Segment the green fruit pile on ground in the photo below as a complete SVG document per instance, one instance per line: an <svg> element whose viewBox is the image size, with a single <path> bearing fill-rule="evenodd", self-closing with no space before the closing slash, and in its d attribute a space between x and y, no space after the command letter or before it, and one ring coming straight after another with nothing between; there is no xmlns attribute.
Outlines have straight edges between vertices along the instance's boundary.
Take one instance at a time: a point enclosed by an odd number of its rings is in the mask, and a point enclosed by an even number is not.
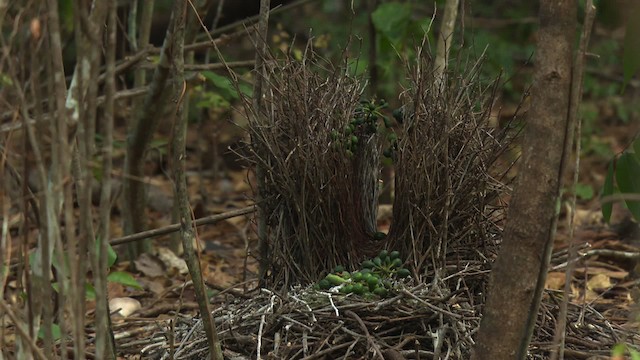
<svg viewBox="0 0 640 360"><path fill-rule="evenodd" d="M402 266L403 262L398 251L392 251L382 250L379 255L371 259L366 260L361 263L361 269L351 272L346 271L343 267L339 265L330 273L317 284L319 289L326 290L337 287L340 293L347 294L353 294L369 298L378 297L382 298L387 297L392 293L394 282L399 279L409 277L410 271Z"/></svg>

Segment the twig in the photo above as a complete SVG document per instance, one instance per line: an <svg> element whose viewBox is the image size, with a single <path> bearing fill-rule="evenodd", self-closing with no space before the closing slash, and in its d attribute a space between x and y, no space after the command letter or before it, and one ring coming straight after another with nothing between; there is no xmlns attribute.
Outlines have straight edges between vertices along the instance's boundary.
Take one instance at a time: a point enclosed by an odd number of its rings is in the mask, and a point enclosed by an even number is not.
<svg viewBox="0 0 640 360"><path fill-rule="evenodd" d="M181 225L179 224L173 224L163 227L128 235L110 240L109 243L113 246L136 241L148 238L156 237L168 234L179 230ZM223 220L252 213L256 211L255 204L247 207L201 218L195 220L193 225L198 226L213 224Z"/></svg>
<svg viewBox="0 0 640 360"><path fill-rule="evenodd" d="M42 351L37 345L34 339L29 336L27 332L24 328L18 321L14 313L12 312L10 307L5 303L4 299L0 299L0 306L6 314L11 320L13 322L18 333L29 346L36 357L40 360L46 360L47 358Z"/></svg>
<svg viewBox="0 0 640 360"><path fill-rule="evenodd" d="M574 139L578 139L575 142L575 152L576 156L574 173L572 186L574 190L571 200L571 208L575 210L577 197L575 189L578 179L579 174L581 133L581 123L578 117L578 109L582 95L582 85L584 74L584 60L588 45L595 15L595 8L592 0L587 0L585 11L585 18L583 32L580 41L580 46L577 52L573 68L568 125L568 137L566 146L570 148L573 144ZM566 271L564 290L564 296L561 304L555 331L553 345L550 360L564 359L566 328L569 297L575 264L572 260L578 257L578 250L576 245L573 241L574 235L574 227L575 211L572 211L569 221L569 235L568 240L569 246L568 265Z"/></svg>
<svg viewBox="0 0 640 360"><path fill-rule="evenodd" d="M374 357L376 354L379 359L384 360L382 353L382 351L379 346L374 340L370 334L366 326L360 317L354 312L350 310L348 310L344 313L357 321L364 333L366 337L368 342L374 350Z"/></svg>
<svg viewBox="0 0 640 360"><path fill-rule="evenodd" d="M259 360L261 359L261 346L263 331L266 320L266 313L268 312L272 312L276 296L277 295L271 295L270 300L269 306L266 311L266 312L261 315L261 319L258 332L257 347L257 355L256 359Z"/></svg>
<svg viewBox="0 0 640 360"><path fill-rule="evenodd" d="M414 299L423 304L437 313L442 313L452 317L455 319L460 319L464 318L461 315L453 313L447 310L439 308L422 299L405 289L404 288L401 292L408 296Z"/></svg>
<svg viewBox="0 0 640 360"><path fill-rule="evenodd" d="M267 36L269 16L270 0L260 0L260 18L257 36L255 62L256 79L254 83L253 94L253 105L255 109L256 123L265 125L266 120L264 117L264 87L268 82L267 77L267 73L264 61L267 50ZM259 278L261 283L264 284L269 264L269 257L268 234L266 204L261 201L264 196L265 188L265 178L266 172L264 166L259 163L256 164L255 173L257 185L256 194L256 200L259 204L257 217L258 227L257 231L259 244L258 246L259 256ZM254 145L256 140L252 133L252 142Z"/></svg>
<svg viewBox="0 0 640 360"><path fill-rule="evenodd" d="M111 175L113 164L113 152L114 107L116 89L115 78L117 11L117 5L112 3L108 5L107 25L107 39L105 85L106 99L104 107L105 117L102 121L102 133L104 140L101 146L103 178L101 189L99 208L99 214L100 224L97 241L97 252L93 255L94 274L96 294L96 353L99 357L103 356L108 359L116 359L115 341L110 324L107 284L107 270L109 266L107 262L107 240L109 236L112 205L112 180Z"/></svg>

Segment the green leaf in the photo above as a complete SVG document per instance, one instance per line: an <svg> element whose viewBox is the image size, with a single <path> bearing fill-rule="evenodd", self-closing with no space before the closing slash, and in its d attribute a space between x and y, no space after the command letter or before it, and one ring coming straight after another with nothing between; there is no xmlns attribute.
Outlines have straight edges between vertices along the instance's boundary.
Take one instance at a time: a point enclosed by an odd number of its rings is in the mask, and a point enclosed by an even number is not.
<svg viewBox="0 0 640 360"><path fill-rule="evenodd" d="M201 74L218 89L221 95L227 99L238 99L239 97L234 86L232 82L229 78L222 76L210 71L205 71Z"/></svg>
<svg viewBox="0 0 640 360"><path fill-rule="evenodd" d="M61 337L61 330L59 325L54 323L52 326L51 330L53 339L55 341L59 340ZM43 339L44 337L44 328L41 327L38 332L38 338Z"/></svg>
<svg viewBox="0 0 640 360"><path fill-rule="evenodd" d="M612 356L615 357L620 357L625 355L626 347L624 344L615 344L613 348L612 349Z"/></svg>
<svg viewBox="0 0 640 360"><path fill-rule="evenodd" d="M87 283L85 286L85 299L91 301L96 299L96 294L95 289L92 284Z"/></svg>
<svg viewBox="0 0 640 360"><path fill-rule="evenodd" d="M74 5L72 0L62 0L58 2L59 6L59 15L61 22L62 27L65 31L69 32L73 31L74 27Z"/></svg>
<svg viewBox="0 0 640 360"><path fill-rule="evenodd" d="M594 195L594 191L592 186L587 184L576 183L575 188L575 192L577 197L584 200L588 200L592 199Z"/></svg>
<svg viewBox="0 0 640 360"><path fill-rule="evenodd" d="M107 263L109 268L110 268L116 263L117 259L117 254L114 250L112 246L108 243L107 244Z"/></svg>
<svg viewBox="0 0 640 360"><path fill-rule="evenodd" d="M626 25L626 29L624 41L623 65L624 81L625 86L637 72L640 68L640 21L628 21ZM629 19L636 19L640 18L640 5L635 1L629 10Z"/></svg>
<svg viewBox="0 0 640 360"><path fill-rule="evenodd" d="M639 352L636 350L629 348L628 349L632 360L640 360L640 352Z"/></svg>
<svg viewBox="0 0 640 360"><path fill-rule="evenodd" d="M143 289L130 273L120 271L110 272L107 277L107 281L118 283L123 285L132 287L139 290Z"/></svg>
<svg viewBox="0 0 640 360"><path fill-rule="evenodd" d="M5 86L12 86L13 84L13 82L10 76L3 73L0 73L0 85Z"/></svg>
<svg viewBox="0 0 640 360"><path fill-rule="evenodd" d="M251 85L244 83L239 83L238 88L239 86L239 89L245 96L250 97L252 96L253 92L253 88Z"/></svg>
<svg viewBox="0 0 640 360"><path fill-rule="evenodd" d="M633 153L624 152L619 158L616 165L616 182L621 193L634 194L640 194L640 163ZM635 201L627 200L625 203L636 220L640 220L640 201Z"/></svg>
<svg viewBox="0 0 640 360"><path fill-rule="evenodd" d="M633 148L635 153L636 158L640 160L640 136L636 138L632 145Z"/></svg>
<svg viewBox="0 0 640 360"><path fill-rule="evenodd" d="M615 159L610 161L601 194L602 197L612 195L614 191L614 185L613 181L614 177L614 163ZM602 205L602 212L605 223L609 223L611 216L613 203L610 202Z"/></svg>
<svg viewBox="0 0 640 360"><path fill-rule="evenodd" d="M382 3L382 4L370 15L375 28L390 40L396 46L406 35L411 18L411 5L407 3L391 2Z"/></svg>

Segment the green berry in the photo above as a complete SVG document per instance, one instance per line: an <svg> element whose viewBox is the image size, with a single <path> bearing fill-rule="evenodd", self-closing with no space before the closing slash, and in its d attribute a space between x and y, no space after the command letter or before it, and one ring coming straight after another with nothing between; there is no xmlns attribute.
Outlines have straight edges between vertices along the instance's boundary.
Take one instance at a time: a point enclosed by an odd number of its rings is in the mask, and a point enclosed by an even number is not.
<svg viewBox="0 0 640 360"><path fill-rule="evenodd" d="M376 276L372 276L367 279L367 284L371 290L375 289L379 283L379 278L376 277Z"/></svg>
<svg viewBox="0 0 640 360"><path fill-rule="evenodd" d="M343 284L346 280L339 276L335 274L328 274L325 278L331 285L335 286Z"/></svg>
<svg viewBox="0 0 640 360"><path fill-rule="evenodd" d="M398 277L403 278L410 276L411 274L409 270L405 268L402 268L398 269L397 273L396 273Z"/></svg>
<svg viewBox="0 0 640 360"><path fill-rule="evenodd" d="M337 130L332 130L331 133L331 139L335 141L339 138L339 134Z"/></svg>
<svg viewBox="0 0 640 360"><path fill-rule="evenodd" d="M362 267L366 269L370 269L374 267L376 265L370 260L366 260L362 262Z"/></svg>
<svg viewBox="0 0 640 360"><path fill-rule="evenodd" d="M323 279L319 281L319 288L325 290L330 289L331 287L331 285L327 279Z"/></svg>
<svg viewBox="0 0 640 360"><path fill-rule="evenodd" d="M384 240L386 238L387 234L383 232L376 232L374 235L374 240L381 241L379 240Z"/></svg>
<svg viewBox="0 0 640 360"><path fill-rule="evenodd" d="M394 118L398 123L402 124L404 116L402 108L398 108L398 109L393 110L392 114Z"/></svg>
<svg viewBox="0 0 640 360"><path fill-rule="evenodd" d="M383 121L386 128L391 128L392 126L392 124L390 120L387 116L383 116Z"/></svg>
<svg viewBox="0 0 640 360"><path fill-rule="evenodd" d="M347 284L339 289L339 292L345 294L353 292L353 286L349 284Z"/></svg>
<svg viewBox="0 0 640 360"><path fill-rule="evenodd" d="M373 290L373 294L383 298L387 296L388 295L388 291L386 288L382 287L377 287Z"/></svg>
<svg viewBox="0 0 640 360"><path fill-rule="evenodd" d="M366 288L362 285L364 284L357 283L353 285L353 293L357 295L361 295L364 293L365 289Z"/></svg>
<svg viewBox="0 0 640 360"><path fill-rule="evenodd" d="M376 257L373 260L373 264L374 262L375 266L380 267L382 264L382 259L381 261L380 257Z"/></svg>

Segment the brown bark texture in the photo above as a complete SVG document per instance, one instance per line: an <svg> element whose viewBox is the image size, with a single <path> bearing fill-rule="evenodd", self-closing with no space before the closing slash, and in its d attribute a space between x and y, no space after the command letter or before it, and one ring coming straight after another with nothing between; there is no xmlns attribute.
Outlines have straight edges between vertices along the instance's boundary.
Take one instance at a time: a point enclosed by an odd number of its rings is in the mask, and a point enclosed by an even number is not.
<svg viewBox="0 0 640 360"><path fill-rule="evenodd" d="M524 134L520 167L509 209L502 247L493 268L483 316L472 359L478 360L491 359L524 359L536 319L547 270L554 231L556 212L555 208L561 185L562 162L570 99L571 72L576 30L576 2L543 0L540 4L537 52L535 58L534 83L531 90L531 105Z"/></svg>

